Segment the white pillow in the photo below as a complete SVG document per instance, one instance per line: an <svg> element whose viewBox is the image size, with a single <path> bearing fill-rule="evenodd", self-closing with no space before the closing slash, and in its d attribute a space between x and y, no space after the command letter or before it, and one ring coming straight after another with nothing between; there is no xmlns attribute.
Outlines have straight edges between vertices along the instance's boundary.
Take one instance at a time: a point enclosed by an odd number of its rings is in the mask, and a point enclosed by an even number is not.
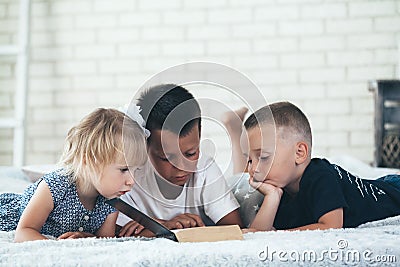
<svg viewBox="0 0 400 267"><path fill-rule="evenodd" d="M32 165L24 166L22 167L22 171L26 174L31 182L35 182L45 174L53 171L57 169L57 166L53 164L48 164L46 165Z"/></svg>
<svg viewBox="0 0 400 267"><path fill-rule="evenodd" d="M397 169L377 167L373 167L358 159L348 155L341 155L339 156L335 156L327 158L330 162L338 165L347 171L354 175L358 175L360 178L369 179L376 179L385 176L389 174L394 174L400 171Z"/></svg>
<svg viewBox="0 0 400 267"><path fill-rule="evenodd" d="M24 174L20 168L9 166L0 166L0 193L22 193L26 187L30 184L32 184L28 181L28 177Z"/></svg>
<svg viewBox="0 0 400 267"><path fill-rule="evenodd" d="M26 180L20 179L13 177L6 177L2 176L1 178L0 176L0 193L22 193L25 189L27 186L31 184L32 183Z"/></svg>

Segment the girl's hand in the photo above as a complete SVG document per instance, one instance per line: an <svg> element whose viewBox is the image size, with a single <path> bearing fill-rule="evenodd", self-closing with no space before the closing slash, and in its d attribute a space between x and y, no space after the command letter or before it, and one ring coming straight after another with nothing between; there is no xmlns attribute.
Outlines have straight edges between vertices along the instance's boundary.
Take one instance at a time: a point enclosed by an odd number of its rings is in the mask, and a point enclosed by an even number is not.
<svg viewBox="0 0 400 267"><path fill-rule="evenodd" d="M181 214L177 216L170 220L164 222L163 224L169 229L179 229L195 227L205 226L200 216L196 214L186 213L185 214Z"/></svg>
<svg viewBox="0 0 400 267"><path fill-rule="evenodd" d="M63 239L76 239L81 238L96 237L96 236L90 233L84 232L67 232L61 235L57 238L58 240Z"/></svg>
<svg viewBox="0 0 400 267"><path fill-rule="evenodd" d="M124 226L123 226L118 234L119 237L124 237L133 236L138 234L142 232L143 229L145 229L144 226L133 220L129 222Z"/></svg>
<svg viewBox="0 0 400 267"><path fill-rule="evenodd" d="M252 178L254 177L250 177L249 182L249 183L252 187L256 189L261 193L266 196L268 195L277 194L281 197L283 193L283 192L282 188L280 188L268 183L267 181L262 182L256 181Z"/></svg>

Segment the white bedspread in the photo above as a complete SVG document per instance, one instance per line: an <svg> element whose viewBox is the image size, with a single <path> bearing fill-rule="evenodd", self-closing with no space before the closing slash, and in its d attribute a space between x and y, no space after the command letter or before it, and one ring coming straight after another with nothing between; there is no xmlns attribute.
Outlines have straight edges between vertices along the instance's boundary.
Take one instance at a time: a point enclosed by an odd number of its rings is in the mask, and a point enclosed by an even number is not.
<svg viewBox="0 0 400 267"><path fill-rule="evenodd" d="M0 266L154 266L280 266L285 263L297 266L336 266L340 265L353 266L400 266L400 215L380 221L369 223L353 229L328 230L322 231L297 231L293 232L285 231L251 233L245 234L243 241L229 241L209 243L177 243L164 239L124 238L61 240L34 241L22 243L13 243L14 232L0 232ZM348 156L332 160L363 177L373 178L395 171L373 168ZM0 192L11 191L21 192L28 183L19 172L15 175L8 170L0 175ZM12 176L19 176L14 181Z"/></svg>
<svg viewBox="0 0 400 267"><path fill-rule="evenodd" d="M245 234L245 240L239 241L228 241L208 243L178 243L165 239L151 239L127 238L60 240L34 241L22 243L13 243L14 232L0 232L0 266L135 266L280 266L284 263L289 263L296 266L336 266L340 265L369 266L400 266L400 216L381 221L370 223L354 229L347 229L318 231L284 231L251 233Z"/></svg>

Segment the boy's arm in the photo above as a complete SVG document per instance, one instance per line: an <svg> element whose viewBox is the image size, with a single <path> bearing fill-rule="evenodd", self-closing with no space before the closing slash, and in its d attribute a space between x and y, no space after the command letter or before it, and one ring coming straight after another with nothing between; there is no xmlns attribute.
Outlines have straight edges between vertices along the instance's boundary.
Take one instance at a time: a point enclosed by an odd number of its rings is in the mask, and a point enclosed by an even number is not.
<svg viewBox="0 0 400 267"><path fill-rule="evenodd" d="M259 231L267 231L274 230L273 225L275 218L279 205L281 199L282 193L276 190L274 194L274 192L270 193L267 195L265 195L263 202L254 219L249 228L255 229Z"/></svg>
<svg viewBox="0 0 400 267"><path fill-rule="evenodd" d="M264 199L262 204L255 217L249 228L258 230L259 231L265 231L274 230L273 224L275 219L276 214L283 194L283 190L282 189L268 183L260 182L254 180L253 177L250 177L249 182L250 185L264 195Z"/></svg>
<svg viewBox="0 0 400 267"><path fill-rule="evenodd" d="M243 228L243 224L241 219L240 216L239 209L237 209L229 213L219 220L216 224L217 225L239 225L240 228Z"/></svg>
<svg viewBox="0 0 400 267"><path fill-rule="evenodd" d="M326 213L319 218L317 223L307 225L291 229L287 229L290 230L318 230L316 229L322 230L334 228L342 228L343 226L343 208L340 208L336 209Z"/></svg>

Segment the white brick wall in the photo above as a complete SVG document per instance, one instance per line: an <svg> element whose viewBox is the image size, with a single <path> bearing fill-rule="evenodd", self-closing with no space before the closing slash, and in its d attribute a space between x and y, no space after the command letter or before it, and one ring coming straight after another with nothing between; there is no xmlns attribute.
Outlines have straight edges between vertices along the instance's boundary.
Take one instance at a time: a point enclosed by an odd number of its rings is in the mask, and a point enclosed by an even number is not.
<svg viewBox="0 0 400 267"><path fill-rule="evenodd" d="M117 0L113 1L101 0L32 0L32 40L28 106L27 151L26 164L54 163L58 159L67 130L88 112L99 106L119 106L135 95L137 89L151 76L171 66L192 61L212 61L230 66L244 73L258 86L268 101L289 100L300 106L309 117L314 133L314 155L329 156L348 154L370 163L373 158L374 135L373 122L373 95L367 90L367 81L373 79L394 79L399 72L400 51L400 4L398 0L371 1L367 0L285 0L267 1L209 0L205 1ZM11 57L0 57L0 116L13 115L15 65ZM17 40L18 4L17 0L1 0L0 5L0 46ZM0 165L10 165L12 158L12 136L10 130L0 130ZM215 139L218 144L226 140L221 132L213 133L211 129L203 129L205 138L217 135ZM227 145L218 151L222 163L231 157ZM235 105L233 98L224 98L228 105Z"/></svg>

